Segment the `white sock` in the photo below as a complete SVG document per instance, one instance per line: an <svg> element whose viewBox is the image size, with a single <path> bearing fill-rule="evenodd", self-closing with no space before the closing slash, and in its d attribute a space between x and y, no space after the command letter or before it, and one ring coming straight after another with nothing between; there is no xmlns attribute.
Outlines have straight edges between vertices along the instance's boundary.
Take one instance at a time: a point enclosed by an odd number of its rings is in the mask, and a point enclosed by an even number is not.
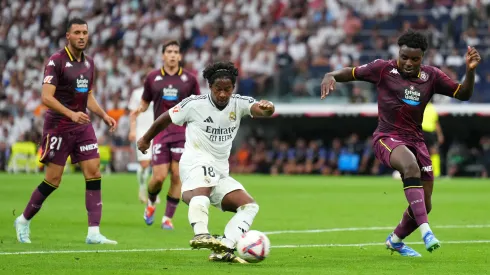
<svg viewBox="0 0 490 275"><path fill-rule="evenodd" d="M189 205L188 216L189 222L193 228L195 235L202 234L209 234L208 227L208 222L209 218L208 214L209 210L210 202L209 198L205 196L195 196L190 200Z"/></svg>
<svg viewBox="0 0 490 275"><path fill-rule="evenodd" d="M397 243L402 242L402 239L398 237L394 232L391 237L391 241L394 243Z"/></svg>
<svg viewBox="0 0 490 275"><path fill-rule="evenodd" d="M150 166L146 167L143 171L143 177L142 182L144 183L140 183L140 187L142 186L146 188L149 176L151 171L151 167Z"/></svg>
<svg viewBox="0 0 490 275"><path fill-rule="evenodd" d="M249 231L254 219L257 214L259 210L259 206L255 203L250 203L242 206L237 209L237 213L233 216L226 226L224 232L224 237L221 241L229 248L235 248L237 242L243 233Z"/></svg>
<svg viewBox="0 0 490 275"><path fill-rule="evenodd" d="M424 223L420 225L419 228L421 232L422 236L422 238L424 237L427 232L431 231L431 230L428 223Z"/></svg>
<svg viewBox="0 0 490 275"><path fill-rule="evenodd" d="M100 226L89 226L88 229L88 235L93 235L100 234L99 227Z"/></svg>
<svg viewBox="0 0 490 275"><path fill-rule="evenodd" d="M142 185L143 187L145 183L143 180L143 169L140 164L137 169L137 178L140 189L142 189Z"/></svg>
<svg viewBox="0 0 490 275"><path fill-rule="evenodd" d="M17 221L23 224L26 224L30 222L30 220L27 220L22 213L18 218L19 220Z"/></svg>

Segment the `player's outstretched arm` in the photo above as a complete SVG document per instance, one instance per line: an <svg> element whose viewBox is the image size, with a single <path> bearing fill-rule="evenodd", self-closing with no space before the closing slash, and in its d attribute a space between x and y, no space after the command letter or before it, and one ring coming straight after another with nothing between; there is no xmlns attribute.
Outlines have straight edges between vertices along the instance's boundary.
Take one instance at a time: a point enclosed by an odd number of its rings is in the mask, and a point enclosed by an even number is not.
<svg viewBox="0 0 490 275"><path fill-rule="evenodd" d="M481 58L478 52L475 48L468 46L466 57L466 72L465 79L462 84L459 91L455 94L455 98L460 99L458 100L466 101L470 99L472 95L474 88L475 78L475 74L476 68L481 60Z"/></svg>
<svg viewBox="0 0 490 275"><path fill-rule="evenodd" d="M336 82L347 82L356 80L353 75L352 70L353 72L353 67L346 67L332 72L326 73L322 81L321 86L321 99L324 99L329 93L335 89L335 86Z"/></svg>
<svg viewBox="0 0 490 275"><path fill-rule="evenodd" d="M89 119L88 115L82 112L74 112L67 108L63 105L54 97L56 86L49 84L43 84L42 89L42 93L41 97L42 99L42 103L49 108L70 118L73 122L81 124L85 124L90 123L90 119Z"/></svg>
<svg viewBox="0 0 490 275"><path fill-rule="evenodd" d="M104 111L100 106L97 101L92 92L88 95L87 107L90 111L94 113L98 116L103 119L106 124L110 127L110 132L114 131L117 125L117 122Z"/></svg>
<svg viewBox="0 0 490 275"><path fill-rule="evenodd" d="M166 111L158 117L144 135L137 142L137 146L140 151L144 154L146 154L146 150L149 148L151 140L159 133L169 126L172 122L171 118L168 112L169 111Z"/></svg>
<svg viewBox="0 0 490 275"><path fill-rule="evenodd" d="M272 102L265 100L260 100L260 101L253 104L251 108L251 113L253 117L269 117L274 113L275 109L275 108Z"/></svg>

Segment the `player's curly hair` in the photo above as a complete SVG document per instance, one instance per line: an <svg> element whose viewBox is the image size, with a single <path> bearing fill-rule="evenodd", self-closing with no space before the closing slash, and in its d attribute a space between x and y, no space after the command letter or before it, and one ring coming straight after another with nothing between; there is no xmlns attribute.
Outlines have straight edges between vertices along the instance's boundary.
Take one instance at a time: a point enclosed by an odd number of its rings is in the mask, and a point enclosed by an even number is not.
<svg viewBox="0 0 490 275"><path fill-rule="evenodd" d="M209 85L213 85L216 79L221 78L227 78L231 80L233 85L235 85L236 79L238 75L238 70L234 65L232 62L216 62L209 65L204 69L203 73L203 77L208 81Z"/></svg>
<svg viewBox="0 0 490 275"><path fill-rule="evenodd" d="M410 30L405 33L399 37L398 42L398 44L401 48L401 46L406 45L407 47L416 49L418 48L422 50L424 52L427 50L428 46L428 41L425 35L419 32L413 31L414 30Z"/></svg>

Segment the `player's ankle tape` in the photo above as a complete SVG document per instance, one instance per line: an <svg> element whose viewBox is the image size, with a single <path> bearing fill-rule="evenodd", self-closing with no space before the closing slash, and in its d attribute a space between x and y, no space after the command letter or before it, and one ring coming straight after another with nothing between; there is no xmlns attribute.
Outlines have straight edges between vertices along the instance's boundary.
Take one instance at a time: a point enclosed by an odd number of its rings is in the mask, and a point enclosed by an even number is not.
<svg viewBox="0 0 490 275"><path fill-rule="evenodd" d="M86 190L101 190L101 178L98 178L94 179L87 179L86 182Z"/></svg>
<svg viewBox="0 0 490 275"><path fill-rule="evenodd" d="M423 187L421 182L420 178L406 178L404 179L403 180L403 185L404 189L409 188L421 188Z"/></svg>
<svg viewBox="0 0 490 275"><path fill-rule="evenodd" d="M55 190L58 188L45 180L38 186L38 188L39 192L43 195L47 197L48 196Z"/></svg>
<svg viewBox="0 0 490 275"><path fill-rule="evenodd" d="M180 199L172 197L169 195L167 195L167 201L169 201L175 203L179 203L180 201Z"/></svg>

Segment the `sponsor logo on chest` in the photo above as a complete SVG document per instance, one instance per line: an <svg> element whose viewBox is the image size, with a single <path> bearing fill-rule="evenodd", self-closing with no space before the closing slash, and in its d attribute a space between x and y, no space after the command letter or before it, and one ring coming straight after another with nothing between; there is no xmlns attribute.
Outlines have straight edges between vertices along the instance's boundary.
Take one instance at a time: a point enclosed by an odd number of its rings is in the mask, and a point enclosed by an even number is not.
<svg viewBox="0 0 490 275"><path fill-rule="evenodd" d="M80 93L87 93L89 90L89 79L87 78L82 74L81 74L76 78L75 83L75 90Z"/></svg>
<svg viewBox="0 0 490 275"><path fill-rule="evenodd" d="M172 101L178 100L178 98L179 90L171 85L166 86L168 87L163 88L162 93L162 99Z"/></svg>
<svg viewBox="0 0 490 275"><path fill-rule="evenodd" d="M403 97L402 101L409 105L414 106L416 106L420 104L420 101L421 93L417 90L415 88L412 84L409 88L405 88L404 91L404 99Z"/></svg>

